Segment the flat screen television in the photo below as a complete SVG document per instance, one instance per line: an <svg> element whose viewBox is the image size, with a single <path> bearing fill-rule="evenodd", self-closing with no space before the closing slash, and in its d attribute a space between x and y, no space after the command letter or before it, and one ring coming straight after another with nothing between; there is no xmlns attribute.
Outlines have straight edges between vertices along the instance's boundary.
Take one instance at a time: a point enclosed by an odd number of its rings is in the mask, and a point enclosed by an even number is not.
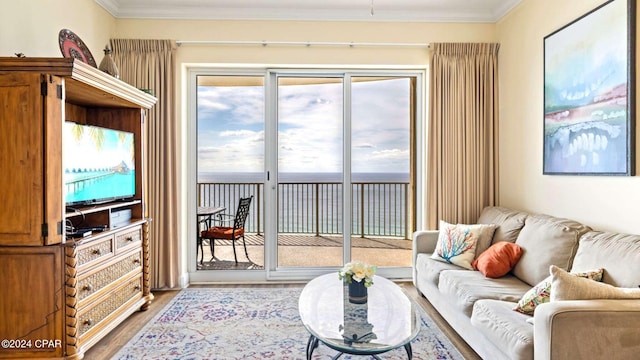
<svg viewBox="0 0 640 360"><path fill-rule="evenodd" d="M66 206L97 204L135 197L135 150L133 133L66 121L63 130L63 177Z"/></svg>

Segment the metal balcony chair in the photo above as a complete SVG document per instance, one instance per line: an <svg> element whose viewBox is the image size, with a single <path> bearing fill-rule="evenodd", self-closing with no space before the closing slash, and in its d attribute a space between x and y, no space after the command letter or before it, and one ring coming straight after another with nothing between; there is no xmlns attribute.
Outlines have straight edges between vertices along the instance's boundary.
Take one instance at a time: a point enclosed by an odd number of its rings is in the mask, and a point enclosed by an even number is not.
<svg viewBox="0 0 640 360"><path fill-rule="evenodd" d="M249 209L253 196L240 199L235 215L219 213L216 219L213 219L214 224L216 221L222 225L217 226L213 226L201 232L201 239L208 239L211 249L212 259L213 261L214 249L214 243L215 239L231 240L233 248L235 263L238 263L236 252L235 242L241 238L243 242L244 250L248 260L249 258L246 246L244 226L249 212ZM221 226L226 223L230 225L227 226Z"/></svg>

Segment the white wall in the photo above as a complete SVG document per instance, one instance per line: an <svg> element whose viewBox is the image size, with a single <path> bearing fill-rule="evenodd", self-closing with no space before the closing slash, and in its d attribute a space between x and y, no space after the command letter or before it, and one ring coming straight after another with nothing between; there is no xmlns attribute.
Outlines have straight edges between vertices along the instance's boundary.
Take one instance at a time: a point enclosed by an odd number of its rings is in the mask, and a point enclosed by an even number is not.
<svg viewBox="0 0 640 360"><path fill-rule="evenodd" d="M398 23L386 22L332 22L272 21L217 21L199 20L195 21L175 20L142 20L120 19L117 23L116 37L162 38L180 40L300 41L333 42L368 42L425 43L437 41L495 41L495 24ZM294 64L299 63L334 64L357 63L402 64L426 64L428 59L426 49L380 48L311 47L271 46L182 46L178 52L184 62L253 63L265 64L276 63Z"/></svg>
<svg viewBox="0 0 640 360"><path fill-rule="evenodd" d="M86 44L98 65L104 56L103 50L115 29L116 22L112 16L92 0L4 0L0 12L0 56L12 56L16 53L22 53L29 57L62 57L58 42L59 31L64 28L72 30Z"/></svg>
<svg viewBox="0 0 640 360"><path fill-rule="evenodd" d="M640 199L640 177L590 176L559 176L542 175L543 133L543 38L605 2L601 0L525 0L518 7L497 24L497 36L501 44L499 61L500 91L500 203L505 206L528 211L544 213L578 220L598 230L640 234L640 226L638 206Z"/></svg>

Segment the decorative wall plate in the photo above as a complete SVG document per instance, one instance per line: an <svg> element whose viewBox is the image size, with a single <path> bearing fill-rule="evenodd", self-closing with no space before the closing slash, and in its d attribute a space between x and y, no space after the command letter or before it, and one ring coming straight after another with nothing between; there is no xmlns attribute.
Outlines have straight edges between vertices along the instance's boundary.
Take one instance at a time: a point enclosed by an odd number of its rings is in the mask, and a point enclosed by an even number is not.
<svg viewBox="0 0 640 360"><path fill-rule="evenodd" d="M68 29L62 29L59 33L59 45L63 56L69 58L73 58L78 59L94 67L97 67L96 63L91 53L87 47L81 39L74 33Z"/></svg>

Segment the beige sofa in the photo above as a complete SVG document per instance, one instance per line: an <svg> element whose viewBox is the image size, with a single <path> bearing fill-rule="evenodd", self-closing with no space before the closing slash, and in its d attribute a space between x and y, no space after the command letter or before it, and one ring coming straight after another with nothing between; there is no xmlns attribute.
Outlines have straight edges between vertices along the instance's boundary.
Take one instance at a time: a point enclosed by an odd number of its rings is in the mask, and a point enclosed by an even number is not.
<svg viewBox="0 0 640 360"><path fill-rule="evenodd" d="M477 223L498 225L492 239L493 243L500 241L516 242L523 250L522 256L509 274L496 279L487 278L478 271L470 270L432 259L438 236L438 231L417 231L413 237L413 281L417 288L466 342L484 359L555 359L640 359L640 300L588 300L554 301L538 305L533 316L523 314L513 310L518 301L530 289L548 276L550 266L555 265L568 271L584 271L604 267L603 282L622 288L637 288L640 284L640 236L595 231L575 221L538 214L530 214L500 207L487 207L481 214Z"/></svg>

